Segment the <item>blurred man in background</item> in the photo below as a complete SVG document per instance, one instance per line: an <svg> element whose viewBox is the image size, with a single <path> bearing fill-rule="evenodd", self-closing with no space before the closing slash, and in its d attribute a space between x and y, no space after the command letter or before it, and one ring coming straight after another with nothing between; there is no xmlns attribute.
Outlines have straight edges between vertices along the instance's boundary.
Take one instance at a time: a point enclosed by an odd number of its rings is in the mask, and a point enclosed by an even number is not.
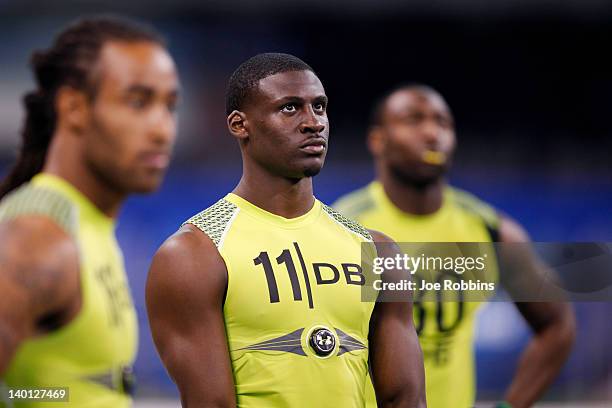
<svg viewBox="0 0 612 408"><path fill-rule="evenodd" d="M243 163L242 179L232 192L189 220L163 244L153 260L147 284L147 306L153 336L163 362L179 388L184 406L249 407L362 407L369 360L377 396L385 406L413 408L425 406L422 356L412 321L403 317L412 310L411 302L361 302L361 289L366 280L360 266L362 243L389 242L387 236L367 230L324 205L313 196L313 177L319 173L326 157L329 134L327 99L322 83L309 65L292 55L276 53L258 54L240 65L230 77L226 101L227 127L239 144Z"/></svg>
<svg viewBox="0 0 612 408"><path fill-rule="evenodd" d="M380 230L397 242L501 242L520 243L529 241L528 235L519 224L468 193L449 186L446 180L456 142L453 116L443 97L436 90L424 85L410 85L397 88L385 95L375 106L368 135L368 145L375 161L377 179L365 187L340 198L333 207L369 228ZM428 406L433 408L472 407L475 399L475 381L473 347L473 337L476 312L481 302L415 302L414 317L424 355ZM566 303L517 303L516 306L534 332L534 336L524 351L514 377L500 406L519 408L531 406L543 393L559 372L571 349L576 331L572 308ZM370 393L370 407L376 403ZM534 270L539 267L535 263L528 266Z"/></svg>
<svg viewBox="0 0 612 408"><path fill-rule="evenodd" d="M16 398L14 391L25 388L67 387L66 403L52 403L48 406L93 407L125 407L130 405L133 380L131 368L138 346L137 323L120 250L114 236L115 222L121 206L130 193L151 193L159 187L167 167L176 132L175 104L177 99L178 81L174 63L160 37L150 29L130 21L113 17L93 17L77 21L62 31L49 49L34 53L32 63L37 89L25 95L26 116L21 151L16 163L0 188L0 322L0 374L8 387L6 401ZM47 406L31 397L20 406Z"/></svg>

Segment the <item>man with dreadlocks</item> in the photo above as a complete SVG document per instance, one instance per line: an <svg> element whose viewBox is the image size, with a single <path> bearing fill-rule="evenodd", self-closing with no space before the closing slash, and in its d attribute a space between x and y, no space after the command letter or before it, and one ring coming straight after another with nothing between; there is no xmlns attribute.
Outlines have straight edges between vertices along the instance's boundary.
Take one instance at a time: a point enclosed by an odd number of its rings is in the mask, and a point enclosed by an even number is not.
<svg viewBox="0 0 612 408"><path fill-rule="evenodd" d="M120 252L114 233L115 221L121 205L129 194L151 192L157 189L167 168L176 130L175 108L178 84L175 66L160 37L148 28L127 20L111 17L93 17L75 22L59 34L49 49L34 53L32 63L37 89L24 96L26 115L21 152L16 164L0 188L0 374L8 388L7 397L11 398L11 389L51 387L68 387L69 402L50 404L55 407L125 407L130 405L133 380L130 367L137 349L137 322ZM41 407L46 404L27 400L18 406Z"/></svg>

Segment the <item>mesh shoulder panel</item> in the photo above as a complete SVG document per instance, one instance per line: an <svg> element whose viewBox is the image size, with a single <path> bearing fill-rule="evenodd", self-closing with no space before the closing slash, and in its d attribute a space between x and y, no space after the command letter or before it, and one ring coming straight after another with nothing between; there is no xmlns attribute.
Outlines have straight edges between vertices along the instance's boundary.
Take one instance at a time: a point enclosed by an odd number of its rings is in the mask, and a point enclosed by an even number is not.
<svg viewBox="0 0 612 408"><path fill-rule="evenodd" d="M330 207L324 204L322 204L324 211L332 218L337 222L352 232L361 236L368 241L372 241L372 238L368 230L356 222L346 217Z"/></svg>
<svg viewBox="0 0 612 408"><path fill-rule="evenodd" d="M192 224L206 234L214 243L218 248L230 221L234 214L238 211L238 207L234 204L224 199L221 199L213 205L187 220L183 225L188 224Z"/></svg>
<svg viewBox="0 0 612 408"><path fill-rule="evenodd" d="M30 184L25 184L5 197L0 203L0 221L7 221L19 217L31 215L41 215L50 218L69 234L74 235L77 225L77 209L70 200L61 194L50 189L34 186Z"/></svg>

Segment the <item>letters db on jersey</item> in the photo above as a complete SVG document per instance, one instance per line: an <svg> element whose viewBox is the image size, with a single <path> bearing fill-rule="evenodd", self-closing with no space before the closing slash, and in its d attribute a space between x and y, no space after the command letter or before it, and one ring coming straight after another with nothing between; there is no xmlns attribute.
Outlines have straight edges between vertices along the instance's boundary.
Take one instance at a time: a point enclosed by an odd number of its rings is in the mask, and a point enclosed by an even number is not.
<svg viewBox="0 0 612 408"><path fill-rule="evenodd" d="M310 309L315 308L315 300L313 296L313 285L321 286L330 285L353 285L359 287L365 285L366 281L360 264L349 262L327 262L323 259L315 262L306 262L299 244L295 242L290 246L275 254L268 251L262 251L253 258L253 263L256 268L256 272L264 275L267 286L269 303L277 303L283 301L307 301ZM285 293L281 293L279 282L288 280L290 289Z"/></svg>

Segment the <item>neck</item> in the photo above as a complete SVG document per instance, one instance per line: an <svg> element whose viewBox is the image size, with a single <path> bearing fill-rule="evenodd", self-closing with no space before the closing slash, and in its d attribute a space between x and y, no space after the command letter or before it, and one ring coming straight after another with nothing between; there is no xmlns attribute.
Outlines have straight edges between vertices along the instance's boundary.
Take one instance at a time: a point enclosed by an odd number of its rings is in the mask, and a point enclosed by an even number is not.
<svg viewBox="0 0 612 408"><path fill-rule="evenodd" d="M257 165L249 165L247 161L243 160L244 165L244 169L242 177L239 183L232 192L255 205L271 213L287 218L294 218L305 214L312 208L314 201L312 182L312 177L306 177L299 179L290 179L271 174L270 172Z"/></svg>
<svg viewBox="0 0 612 408"><path fill-rule="evenodd" d="M71 142L71 135L56 134L53 137L46 159L43 172L62 178L71 184L96 206L100 211L109 217L113 218L117 218L121 205L128 195L119 191L93 172L91 168L85 163L84 157L84 153L80 147Z"/></svg>
<svg viewBox="0 0 612 408"><path fill-rule="evenodd" d="M388 167L379 164L377 167L378 178L382 185L385 193L391 202L398 208L404 212L416 215L426 215L434 213L440 209L443 203L443 192L446 185L446 180L442 177L430 183L420 185L415 183L410 183L400 179L392 173Z"/></svg>

